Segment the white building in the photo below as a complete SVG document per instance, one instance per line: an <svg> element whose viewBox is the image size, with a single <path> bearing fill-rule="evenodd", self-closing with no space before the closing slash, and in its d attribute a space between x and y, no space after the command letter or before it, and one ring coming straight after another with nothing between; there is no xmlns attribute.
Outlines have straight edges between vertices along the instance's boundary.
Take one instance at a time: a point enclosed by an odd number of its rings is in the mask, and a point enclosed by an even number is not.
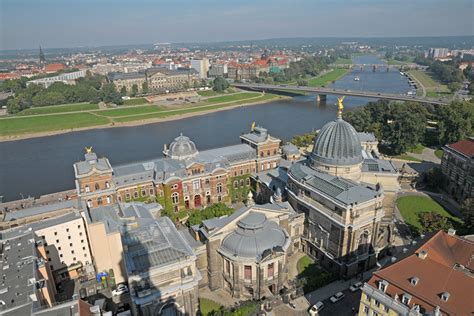
<svg viewBox="0 0 474 316"><path fill-rule="evenodd" d="M191 68L195 69L199 74L199 76L202 80L203 79L207 78L207 76L209 69L209 60L206 58L202 59L196 60L191 60Z"/></svg>

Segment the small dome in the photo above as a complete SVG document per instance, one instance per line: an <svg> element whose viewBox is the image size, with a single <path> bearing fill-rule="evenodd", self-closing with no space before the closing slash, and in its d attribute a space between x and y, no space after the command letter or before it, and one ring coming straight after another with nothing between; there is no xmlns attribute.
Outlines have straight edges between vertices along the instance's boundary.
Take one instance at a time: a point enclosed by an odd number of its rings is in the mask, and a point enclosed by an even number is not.
<svg viewBox="0 0 474 316"><path fill-rule="evenodd" d="M353 126L341 118L339 118L326 124L321 130L315 141L313 151L310 158L316 163L332 165L354 165L363 162L361 143L357 133Z"/></svg>
<svg viewBox="0 0 474 316"><path fill-rule="evenodd" d="M169 150L169 155L171 158L181 160L191 158L197 155L199 153L198 152L194 143L188 137L184 136L182 134L176 138L175 139L170 145Z"/></svg>
<svg viewBox="0 0 474 316"><path fill-rule="evenodd" d="M289 240L285 231L274 222L268 220L264 214L256 212L251 212L238 222L236 230L225 237L220 248L226 255L244 258L251 258L260 261L265 250L277 248L286 249L289 244Z"/></svg>

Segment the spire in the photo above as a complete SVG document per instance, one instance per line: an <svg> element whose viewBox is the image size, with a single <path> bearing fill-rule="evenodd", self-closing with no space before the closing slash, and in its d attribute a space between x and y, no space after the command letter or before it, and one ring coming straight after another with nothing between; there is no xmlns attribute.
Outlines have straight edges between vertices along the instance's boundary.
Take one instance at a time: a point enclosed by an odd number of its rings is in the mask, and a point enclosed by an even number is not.
<svg viewBox="0 0 474 316"><path fill-rule="evenodd" d="M342 98L338 98L338 114L337 118L340 119L342 119L342 112L344 108L343 101L345 97L345 96L340 97Z"/></svg>
<svg viewBox="0 0 474 316"><path fill-rule="evenodd" d="M46 62L45 56L42 50L41 46L39 46L39 60L40 64L42 64Z"/></svg>

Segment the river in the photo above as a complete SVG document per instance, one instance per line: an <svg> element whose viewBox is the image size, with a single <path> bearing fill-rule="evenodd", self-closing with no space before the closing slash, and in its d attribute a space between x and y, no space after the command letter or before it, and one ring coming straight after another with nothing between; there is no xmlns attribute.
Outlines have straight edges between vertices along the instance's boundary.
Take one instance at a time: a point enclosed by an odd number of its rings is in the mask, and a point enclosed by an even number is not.
<svg viewBox="0 0 474 316"><path fill-rule="evenodd" d="M289 140L293 135L308 132L314 129L319 129L327 122L335 118L337 112L335 96L328 96L326 106L317 106L313 95L295 97L290 100L282 100L259 105L238 108L177 120L130 127L104 128L0 143L0 195L4 195L4 202L28 196L34 196L66 190L74 188L73 163L83 159L84 146L92 146L98 155L108 157L112 166L125 163L150 159L162 156L163 145L170 142L181 133L191 138L196 144L198 150L202 150L240 143L239 135L249 130L252 121L267 128L271 134L284 140ZM383 66L373 73L371 66L364 69L355 69L332 85L337 88L396 93L405 93L410 90L407 80L394 69L387 72ZM347 109L366 104L369 100L363 98L347 97L344 102ZM383 64L373 56L359 56L354 58L355 64ZM361 81L354 81L355 76L359 77Z"/></svg>

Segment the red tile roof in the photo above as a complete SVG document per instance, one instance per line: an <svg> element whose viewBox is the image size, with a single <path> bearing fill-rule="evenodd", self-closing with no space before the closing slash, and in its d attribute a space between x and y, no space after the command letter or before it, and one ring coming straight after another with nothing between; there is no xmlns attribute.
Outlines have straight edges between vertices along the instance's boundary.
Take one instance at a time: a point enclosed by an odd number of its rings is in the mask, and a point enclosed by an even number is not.
<svg viewBox="0 0 474 316"><path fill-rule="evenodd" d="M474 157L474 139L465 139L452 144L447 145L447 147L451 148L469 157Z"/></svg>
<svg viewBox="0 0 474 316"><path fill-rule="evenodd" d="M433 311L435 307L439 306L442 312L451 315L470 315L474 310L474 274L472 258L474 254L474 242L457 236L452 236L444 232L440 231L416 251L416 253L394 264L374 273L368 284L377 289L380 279L389 282L385 293L393 298L397 295L400 299L404 293L411 294L410 307L417 305L429 312ZM449 292L449 297L447 301L442 300L440 294L444 292ZM412 285L410 281L414 276L419 279L417 285ZM423 260L418 254L424 250L428 254Z"/></svg>
<svg viewBox="0 0 474 316"><path fill-rule="evenodd" d="M53 73L66 68L67 67L63 64L58 63L54 64L49 64L45 66L45 72Z"/></svg>
<svg viewBox="0 0 474 316"><path fill-rule="evenodd" d="M20 77L21 76L15 73L0 73L0 80L15 79Z"/></svg>

